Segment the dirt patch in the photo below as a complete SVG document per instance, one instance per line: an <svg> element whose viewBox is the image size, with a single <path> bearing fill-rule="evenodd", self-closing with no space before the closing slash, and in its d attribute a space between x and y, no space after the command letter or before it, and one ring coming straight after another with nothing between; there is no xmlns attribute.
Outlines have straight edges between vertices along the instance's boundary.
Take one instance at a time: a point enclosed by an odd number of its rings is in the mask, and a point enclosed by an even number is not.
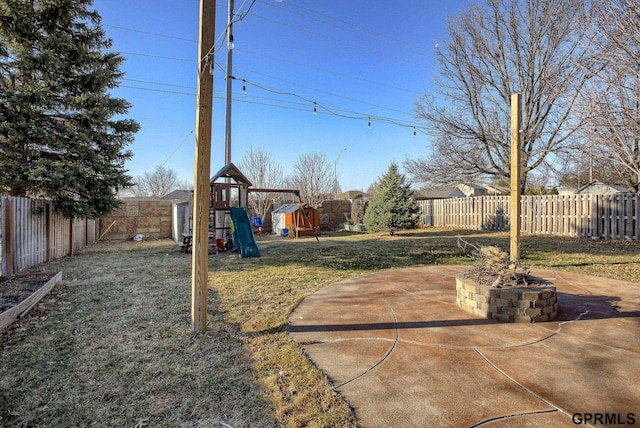
<svg viewBox="0 0 640 428"><path fill-rule="evenodd" d="M0 278L0 313L12 308L24 300L47 283L56 273L49 274L33 274L19 275L7 278Z"/></svg>

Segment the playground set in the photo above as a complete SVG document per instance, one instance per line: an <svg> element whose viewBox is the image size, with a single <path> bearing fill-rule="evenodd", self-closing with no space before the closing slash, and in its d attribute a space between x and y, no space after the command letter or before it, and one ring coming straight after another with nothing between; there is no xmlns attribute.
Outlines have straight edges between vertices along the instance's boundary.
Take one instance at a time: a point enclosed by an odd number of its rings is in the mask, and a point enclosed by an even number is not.
<svg viewBox="0 0 640 428"><path fill-rule="evenodd" d="M237 251L240 258L255 257L261 256L254 235L262 233L263 219L256 217L250 220L247 210L248 192L287 193L295 194L300 199L300 194L298 190L276 189L251 189L252 184L233 163L228 163L213 176L210 181L210 195L209 226L210 254L230 250ZM301 200L299 204L286 204L287 218L278 221L281 226L277 231L281 236L294 237L314 235L317 239L320 232L319 223L319 215L317 211L302 205ZM183 253L191 250L191 234L185 234L181 245Z"/></svg>

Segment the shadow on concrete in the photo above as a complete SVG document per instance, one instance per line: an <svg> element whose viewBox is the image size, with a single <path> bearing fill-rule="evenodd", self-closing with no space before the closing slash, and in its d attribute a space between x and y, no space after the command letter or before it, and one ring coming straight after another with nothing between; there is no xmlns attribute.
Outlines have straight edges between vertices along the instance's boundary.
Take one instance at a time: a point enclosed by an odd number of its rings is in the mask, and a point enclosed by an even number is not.
<svg viewBox="0 0 640 428"><path fill-rule="evenodd" d="M385 330L405 329L422 328L449 327L495 324L495 321L481 318L475 319L447 320L424 321L402 322L367 323L345 324L300 325L289 326L288 331L292 333L303 332L325 332L329 331L333 332L348 331Z"/></svg>
<svg viewBox="0 0 640 428"><path fill-rule="evenodd" d="M559 302L558 317L553 321L574 321L613 318L640 318L640 310L634 311L621 312L618 303L622 299L616 296L604 296L582 295L563 293L557 293ZM287 331L291 333L310 332L331 332L404 329L469 326L495 324L500 323L493 320L481 318L474 319L440 320L424 321L368 323L339 324L301 325L280 326L276 328L254 333L261 334L267 334L276 332Z"/></svg>
<svg viewBox="0 0 640 428"><path fill-rule="evenodd" d="M619 302L623 299L615 296L581 295L558 292L558 315L555 321L568 321L575 320L580 316L580 320L618 318L640 318L640 310L630 311L624 312L620 310Z"/></svg>

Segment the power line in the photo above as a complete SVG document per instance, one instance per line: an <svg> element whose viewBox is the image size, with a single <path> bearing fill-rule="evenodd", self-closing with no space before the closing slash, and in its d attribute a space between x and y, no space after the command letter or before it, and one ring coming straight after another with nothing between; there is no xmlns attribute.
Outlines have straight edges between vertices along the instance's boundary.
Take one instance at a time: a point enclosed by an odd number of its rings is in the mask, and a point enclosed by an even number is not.
<svg viewBox="0 0 640 428"><path fill-rule="evenodd" d="M325 94L334 97L343 99L361 104L395 112L403 114L409 114L407 112L371 103L365 101L361 101L353 98L323 90L312 88L312 87L300 84L284 79L271 75L253 70L247 69L243 67L236 67L236 69L243 70L279 81L303 88L311 90L316 92Z"/></svg>
<svg viewBox="0 0 640 428"><path fill-rule="evenodd" d="M140 53L121 51L117 53L119 53L124 55L128 55L144 57L159 59L166 60L177 61L194 63L195 61L192 59L173 57L163 56Z"/></svg>
<svg viewBox="0 0 640 428"><path fill-rule="evenodd" d="M363 113L338 107L322 104L292 92L276 90L242 79L245 82L250 84L255 87L268 92L283 95L295 97L306 102L306 104L292 102L285 100L253 96L246 97L289 104L290 106L249 100L245 98L234 98L235 102L251 104L304 112L309 112L310 108L296 107L291 106L301 106L306 105L319 107L323 110L316 112L319 114L326 114L346 119L359 120L369 120L369 122L378 122L413 129L427 135L423 128L418 124L402 120L375 115L370 115ZM140 87L127 85L119 85L123 88L178 95L184 95L194 97L196 93L190 93L151 88ZM224 100L225 96L221 93L213 97L218 100ZM160 83L154 83L161 85Z"/></svg>
<svg viewBox="0 0 640 428"><path fill-rule="evenodd" d="M127 78L123 78L122 80L124 81L140 83L163 86L181 88L190 89L194 89L193 85L188 86L186 85L180 85L165 83L156 82L144 80L131 79Z"/></svg>
<svg viewBox="0 0 640 428"><path fill-rule="evenodd" d="M164 166L173 156L179 149L184 143L190 135L194 133L194 129L192 129L178 145L174 150L167 158L162 164L161 166Z"/></svg>
<svg viewBox="0 0 640 428"><path fill-rule="evenodd" d="M418 55L429 56L433 53L425 48L418 45L412 44L404 40L372 30L363 26L328 15L291 3L282 3L277 6L270 2L261 0L260 2L268 6L293 14L307 18L357 35L359 34L368 33L363 35L371 38ZM296 8L312 13L307 14L289 9L291 7ZM317 17L318 16L322 17L322 19Z"/></svg>
<svg viewBox="0 0 640 428"><path fill-rule="evenodd" d="M320 93L343 99L361 104L370 106L403 114L409 114L409 113L399 110L356 99L342 95L319 89L297 83L271 75L253 70L242 67L235 67L238 69L244 70L249 72L296 86L311 90ZM131 52L120 52L126 55L130 55L154 58L157 59L178 61L187 62L193 62L195 61L184 58L169 57ZM226 72L217 62L216 64L222 71L225 75ZM172 85L176 87L182 87L178 85ZM144 81L138 81L144 83L149 83ZM128 80L134 81L133 79L123 79ZM167 84L163 84L166 86L171 86Z"/></svg>
<svg viewBox="0 0 640 428"><path fill-rule="evenodd" d="M382 82L366 79L361 77L339 72L336 71L314 66L307 64L266 55L262 53L255 52L239 48L234 49L239 52L261 57L267 59L319 71L327 74L331 74L353 80L358 80L367 83L385 87L418 95L421 95L422 93L414 90L397 86Z"/></svg>
<svg viewBox="0 0 640 428"><path fill-rule="evenodd" d="M316 36L318 36L332 41L337 42L341 45L348 45L355 48L372 53L385 56L395 60L419 66L424 68L428 68L427 64L420 63L403 58L392 55L387 52L370 48L356 44L334 37L328 36L300 27L295 26L281 21L254 14L253 16L260 19L277 24L279 26L287 27Z"/></svg>
<svg viewBox="0 0 640 428"><path fill-rule="evenodd" d="M125 31L138 33L152 36L181 41L193 43L197 42L196 40L173 36L157 33L134 29L115 25L103 24L104 27L112 28Z"/></svg>

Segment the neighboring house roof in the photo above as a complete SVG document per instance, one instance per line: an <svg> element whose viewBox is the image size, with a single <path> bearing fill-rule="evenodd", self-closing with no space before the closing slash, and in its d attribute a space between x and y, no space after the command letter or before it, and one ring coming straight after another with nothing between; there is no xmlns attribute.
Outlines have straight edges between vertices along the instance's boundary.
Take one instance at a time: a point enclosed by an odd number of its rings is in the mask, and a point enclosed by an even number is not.
<svg viewBox="0 0 640 428"><path fill-rule="evenodd" d="M477 185L471 184L460 184L455 187L459 190L459 191L463 193L464 196L479 196L484 194L485 192L485 188Z"/></svg>
<svg viewBox="0 0 640 428"><path fill-rule="evenodd" d="M150 201L158 201L163 199L153 196L141 196L139 197L126 197L120 198L121 201L126 202Z"/></svg>
<svg viewBox="0 0 640 428"><path fill-rule="evenodd" d="M365 192L355 190L351 190L336 195L336 199L345 200L351 200L361 198L365 199L370 198L373 196Z"/></svg>
<svg viewBox="0 0 640 428"><path fill-rule="evenodd" d="M485 189L485 193L483 194L490 195L507 195L510 193L510 189L498 186L491 185L487 185Z"/></svg>
<svg viewBox="0 0 640 428"><path fill-rule="evenodd" d="M618 185L605 183L598 180L594 180L578 189L575 193L578 194L608 194L625 193L629 190L622 186Z"/></svg>
<svg viewBox="0 0 640 428"><path fill-rule="evenodd" d="M485 190L482 186L474 185L460 184L455 186L446 186L435 188L424 188L414 192L417 199L439 199L463 197L480 196L485 194Z"/></svg>
<svg viewBox="0 0 640 428"><path fill-rule="evenodd" d="M451 193L455 190L455 186L445 186L447 187L427 188L420 189L414 192L417 199L443 199L448 198Z"/></svg>
<svg viewBox="0 0 640 428"><path fill-rule="evenodd" d="M176 200L187 201L192 199L193 197L193 191L189 190L175 190L162 197L161 199L166 200Z"/></svg>

